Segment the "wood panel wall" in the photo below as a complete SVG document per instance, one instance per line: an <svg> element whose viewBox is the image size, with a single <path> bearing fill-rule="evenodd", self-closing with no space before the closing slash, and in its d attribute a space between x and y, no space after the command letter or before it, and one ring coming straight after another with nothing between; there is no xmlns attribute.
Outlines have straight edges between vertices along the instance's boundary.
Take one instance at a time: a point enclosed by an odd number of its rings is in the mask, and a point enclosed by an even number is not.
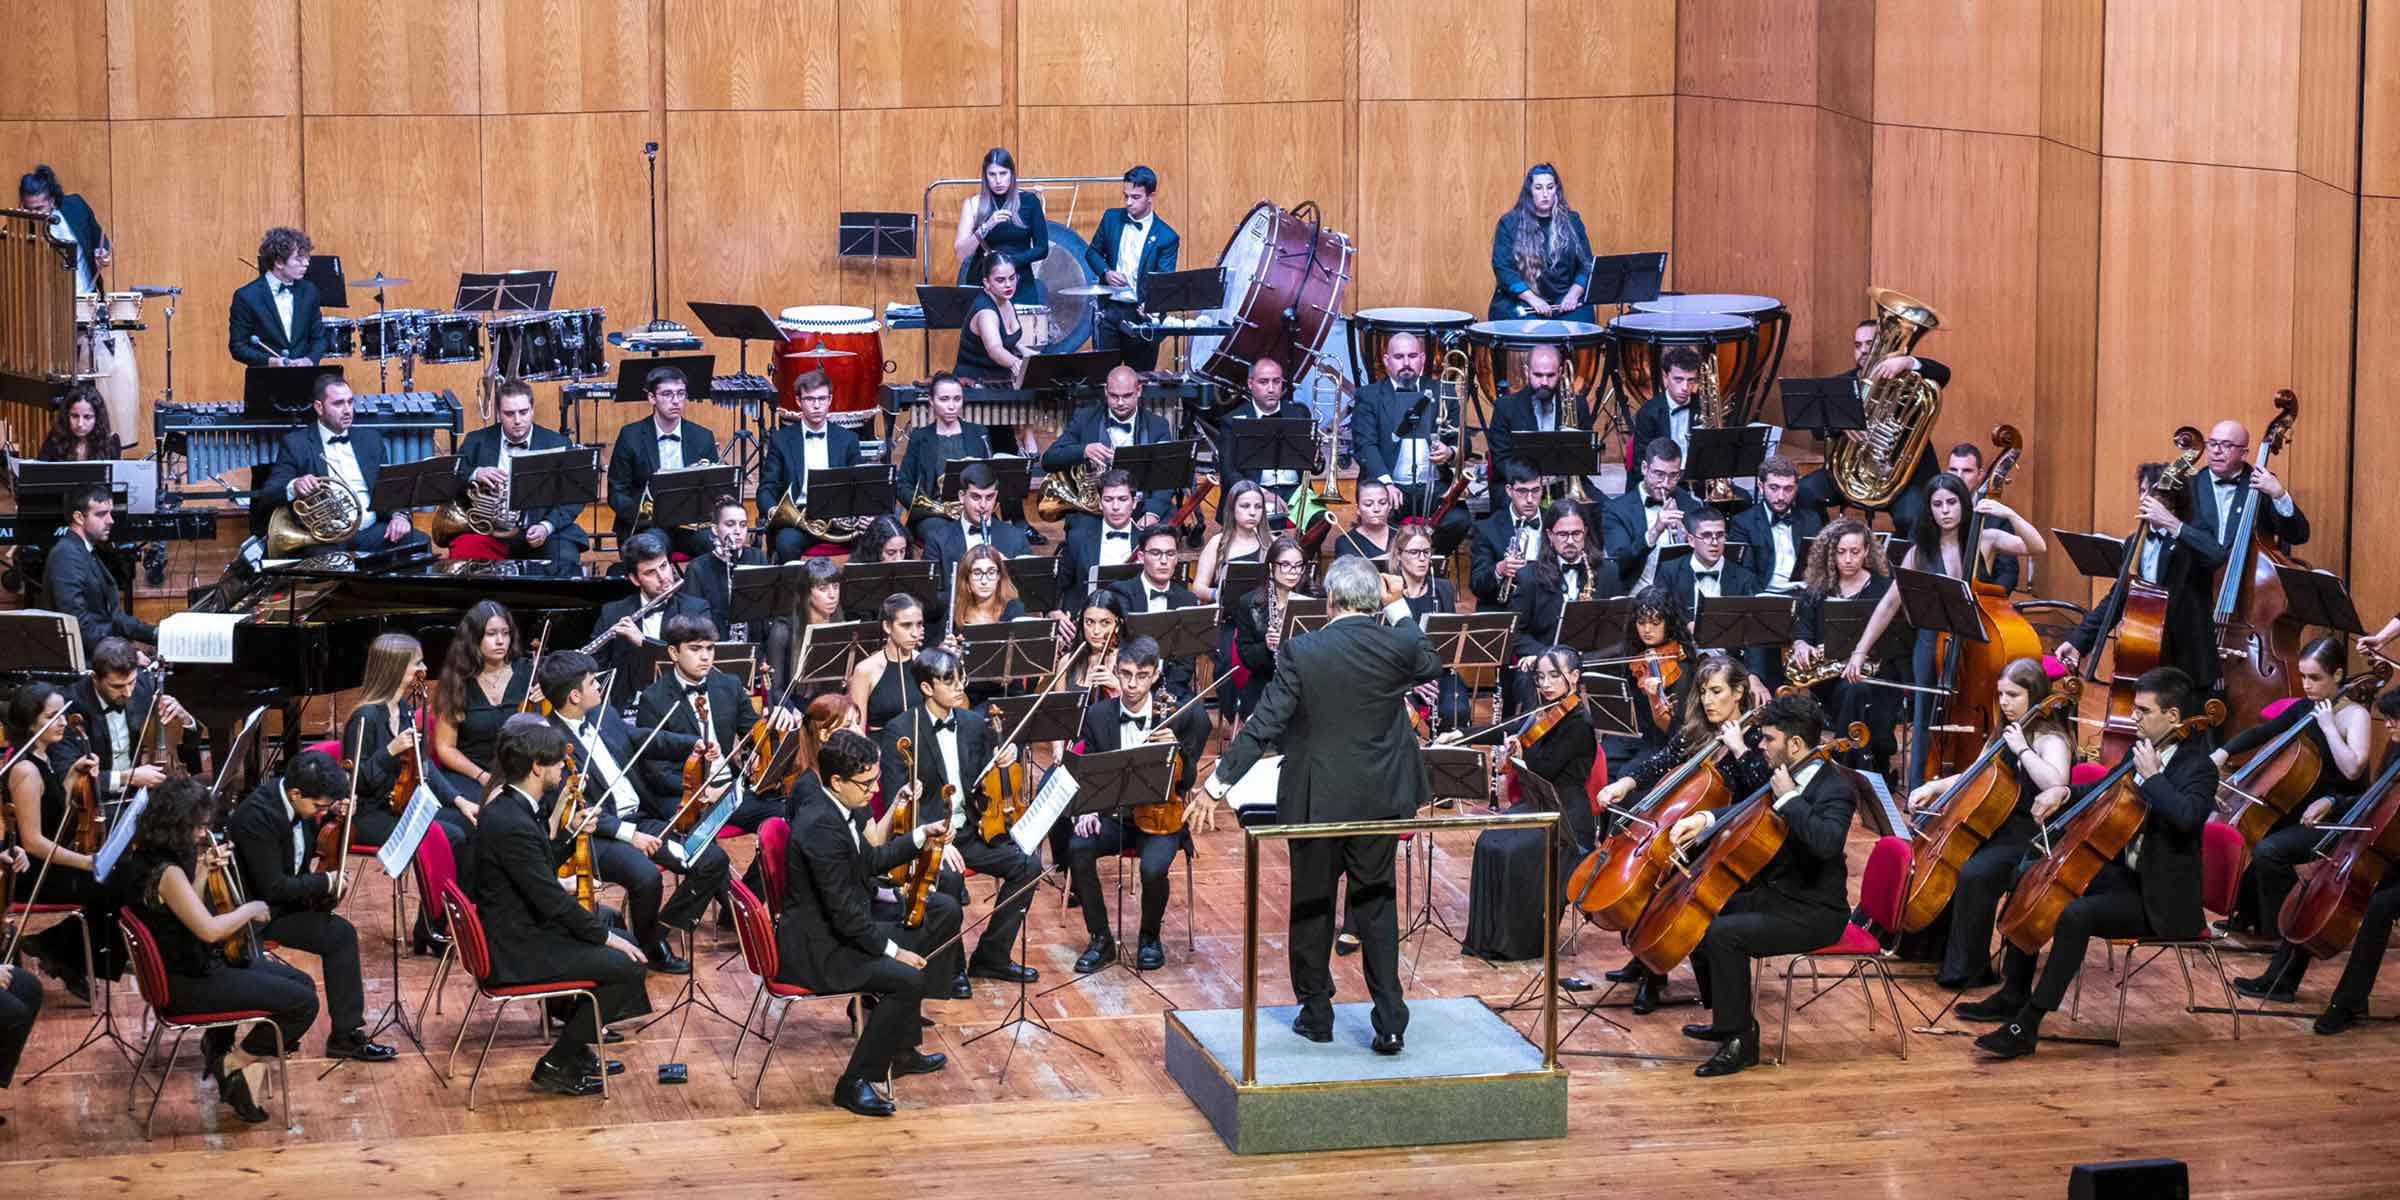
<svg viewBox="0 0 2400 1200"><path fill-rule="evenodd" d="M1557 162L1602 252L1667 247L1674 213L1675 0L1133 0L1107 7L1061 0L346 0L111 0L45 8L0 47L0 162L49 162L97 207L118 251L113 282L178 284L187 290L175 324L178 400L234 397L240 372L222 349L227 307L267 224L298 223L357 277L379 270L418 281L390 295L393 305L446 308L460 271L555 267L559 307L604 307L614 328L648 319L652 281L642 143L658 141L660 294L667 317L689 321L688 299L879 306L910 295L916 264L843 261L834 254L842 209L917 210L932 179L973 176L984 149L1008 145L1028 175L1100 175L1110 182L1048 197L1053 213L1087 235L1118 198L1114 177L1138 161L1162 173L1161 213L1184 235L1186 264L1211 263L1251 204L1312 200L1361 247L1350 306L1434 305L1484 312L1490 230L1532 160ZM932 241L941 278L960 191L938 195ZM138 339L146 394L164 386L163 330ZM475 367L420 366L418 386L471 389ZM925 369L918 336L890 335L886 354L910 377ZM599 437L633 410L600 414ZM698 415L727 433L729 412Z"/></svg>

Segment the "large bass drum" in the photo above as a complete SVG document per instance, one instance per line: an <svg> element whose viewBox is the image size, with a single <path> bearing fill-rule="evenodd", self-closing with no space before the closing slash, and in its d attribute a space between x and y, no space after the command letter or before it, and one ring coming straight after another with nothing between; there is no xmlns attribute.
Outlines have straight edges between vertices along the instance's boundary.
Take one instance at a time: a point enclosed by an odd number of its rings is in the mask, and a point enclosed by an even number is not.
<svg viewBox="0 0 2400 1200"><path fill-rule="evenodd" d="M1755 338L1729 363L1726 350L1720 347L1719 378L1724 393L1736 402L1731 418L1739 425L1759 420L1775 387L1790 328L1790 313L1781 301L1771 297L1741 294L1689 294L1665 296L1631 305L1637 312L1743 316L1755 322Z"/></svg>
<svg viewBox="0 0 2400 1200"><path fill-rule="evenodd" d="M1304 219L1263 200L1248 213L1221 254L1218 262L1225 281L1225 304L1200 318L1203 323L1230 325L1234 331L1229 337L1193 339L1192 353L1202 373L1233 389L1244 387L1251 362L1270 357L1282 364L1287 380L1298 380L1308 364L1322 349L1339 317L1353 249L1347 235Z"/></svg>

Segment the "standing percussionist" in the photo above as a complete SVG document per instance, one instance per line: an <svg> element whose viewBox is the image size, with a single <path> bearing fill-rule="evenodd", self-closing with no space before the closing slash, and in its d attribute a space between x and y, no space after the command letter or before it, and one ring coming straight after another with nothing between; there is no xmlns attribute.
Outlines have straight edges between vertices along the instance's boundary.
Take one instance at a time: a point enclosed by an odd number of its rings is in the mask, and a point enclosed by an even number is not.
<svg viewBox="0 0 2400 1200"><path fill-rule="evenodd" d="M1278 669L1258 707L1226 750L1204 788L1212 799L1222 798L1272 744L1284 752L1276 820L1288 824L1405 819L1430 800L1429 782L1404 702L1411 688L1440 677L1441 663L1395 587L1362 558L1343 557L1325 575L1331 618L1325 626L1284 646ZM1399 976L1393 870L1397 838L1382 835L1291 840L1290 971L1300 1008L1293 1032L1316 1043L1333 1040L1335 983L1328 967L1334 932L1334 892L1346 878L1348 910L1361 934L1365 976L1373 1002L1374 1050L1385 1055L1400 1053L1408 1017Z"/></svg>
<svg viewBox="0 0 2400 1200"><path fill-rule="evenodd" d="M860 461L860 439L853 430L829 422L833 390L828 376L819 369L800 374L794 383L801 419L782 425L767 440L767 453L759 475L757 510L759 521L770 524L770 546L773 562L782 563L802 556L822 540L798 526L773 527L769 519L786 496L804 514L808 511L809 480L816 471L857 466Z"/></svg>
<svg viewBox="0 0 2400 1200"><path fill-rule="evenodd" d="M302 231L287 227L274 227L265 232L256 257L261 276L238 289L232 297L229 318L229 350L234 358L250 366L311 366L323 357L330 345L315 284L305 279L314 245Z"/></svg>
<svg viewBox="0 0 2400 1200"><path fill-rule="evenodd" d="M1173 228L1156 215L1153 206L1159 178L1150 167L1138 165L1124 173L1123 207L1105 211L1084 256L1087 267L1103 284L1134 294L1142 280L1154 274L1177 270L1179 239ZM1121 351L1124 364L1139 372L1156 368L1159 347L1154 339L1125 329L1143 316L1134 300L1108 297L1101 300L1095 331L1095 349Z"/></svg>
<svg viewBox="0 0 2400 1200"><path fill-rule="evenodd" d="M116 458L121 447L115 432L137 433L141 397L128 334L99 325L87 332L96 348L89 369L103 373L98 380L72 385L60 412L63 427L79 392L93 405L96 443L90 454L53 455L47 444L36 457L50 462L68 458ZM111 246L89 202L82 195L66 192L52 168L43 163L19 178L20 208L49 218L48 234L54 241L71 243L77 295L106 292L103 272L111 263ZM78 331L79 354L85 331Z"/></svg>
<svg viewBox="0 0 2400 1200"><path fill-rule="evenodd" d="M1426 352L1422 340L1414 333L1397 333L1388 340L1382 357L1386 378L1359 390L1349 423L1362 482L1373 480L1399 485L1403 494L1402 517L1429 518L1439 506L1449 478L1459 465L1458 445L1436 433L1440 428L1457 429L1460 397L1445 394L1441 382L1424 378ZM1445 556L1465 537L1471 522L1464 505L1453 505L1435 526L1437 554Z"/></svg>
<svg viewBox="0 0 2400 1200"><path fill-rule="evenodd" d="M360 514L359 530L336 548L361 552L428 544L428 536L412 527L408 512L393 512L381 518L369 507L374 483L385 464L383 443L376 430L354 427L353 388L338 375L320 375L312 382L312 405L316 418L309 426L285 434L279 444L277 458L261 491L274 502L285 503L316 496L326 488L341 487L353 497Z"/></svg>
<svg viewBox="0 0 2400 1200"><path fill-rule="evenodd" d="M615 518L614 528L620 539L638 530L658 527L642 510L652 478L661 472L715 461L718 453L712 430L683 418L690 383L681 370L670 366L658 366L646 373L643 385L652 416L625 426L617 436L608 466L609 504ZM675 550L692 559L708 552L711 543L705 529L661 529Z"/></svg>
<svg viewBox="0 0 2400 1200"><path fill-rule="evenodd" d="M1549 318L1589 323L1595 317L1586 293L1596 264L1581 217L1567 205L1557 171L1550 163L1537 163L1526 171L1515 206L1495 223L1491 259L1496 285L1487 315L1491 319Z"/></svg>
<svg viewBox="0 0 2400 1200"><path fill-rule="evenodd" d="M469 433L458 449L460 470L474 488L508 499L511 462L521 455L564 449L571 444L564 434L541 427L535 422L533 389L524 381L511 378L499 383L495 401L496 423ZM518 536L502 539L476 534L461 534L448 548L452 558L546 560L559 575L581 574L581 556L590 541L575 521L581 506L572 504L515 513L520 522Z"/></svg>

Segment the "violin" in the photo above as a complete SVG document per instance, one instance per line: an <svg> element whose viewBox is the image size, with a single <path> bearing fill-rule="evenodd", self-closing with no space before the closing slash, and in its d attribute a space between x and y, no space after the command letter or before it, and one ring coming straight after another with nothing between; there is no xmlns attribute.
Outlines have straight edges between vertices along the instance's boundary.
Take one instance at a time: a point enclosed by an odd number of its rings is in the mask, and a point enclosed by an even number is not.
<svg viewBox="0 0 2400 1200"><path fill-rule="evenodd" d="M690 703L700 732L698 740L684 762L681 773L682 799L669 828L676 833L688 833L697 825L703 813L699 800L706 790L721 752L714 739L714 729L706 694L695 694Z"/></svg>
<svg viewBox="0 0 2400 1200"><path fill-rule="evenodd" d="M1690 866L1666 882L1626 937L1627 945L1643 963L1663 975L1690 956L1725 903L1774 859L1786 841L1788 829L1775 810L1775 791L1771 782L1719 818L1694 846L1703 847ZM1808 762L1822 762L1866 744L1866 725L1853 722L1843 736L1826 740L1788 770L1795 773Z"/></svg>
<svg viewBox="0 0 2400 1200"><path fill-rule="evenodd" d="M1143 833L1159 836L1168 836L1181 833L1185 827L1190 806L1189 802L1171 799L1166 801L1131 806L1134 826ZM1170 712L1152 727L1153 735L1162 730L1172 731L1177 724L1223 682L1231 677L1229 673L1225 673ZM1153 693L1153 707L1169 698L1163 691ZM1176 752L1178 759L1171 770L1180 773L1180 749Z"/></svg>
<svg viewBox="0 0 2400 1200"><path fill-rule="evenodd" d="M2162 662L2167 596L2164 588L2141 578L2139 563L2152 531L2147 521L2139 521L2125 543L2126 553L2113 594L2113 611L2105 608L2098 628L2115 631L2111 676L2102 680L2097 644L2082 668L2087 683L2105 683L2089 694L2105 697L2105 714L2100 723L2103 758L2121 758L2136 738L2132 712L2134 688L2139 677ZM2205 440L2194 426L2178 427L2174 436L2179 455L2166 466L2143 495L2147 499L2183 490L2196 471Z"/></svg>
<svg viewBox="0 0 2400 1200"><path fill-rule="evenodd" d="M1628 662L1628 674L1637 687L1647 695L1649 712L1654 725L1662 732L1673 729L1676 707L1674 690L1681 684L1686 658L1685 647L1680 643L1672 643L1660 648L1652 648Z"/></svg>
<svg viewBox="0 0 2400 1200"><path fill-rule="evenodd" d="M247 903L238 876L238 868L230 859L206 871L203 887L205 902L211 911L220 915L232 912ZM243 967L261 960L262 952L255 923L245 922L240 929L219 943L219 953L230 966ZM211 849L224 848L224 841L212 830L208 835Z"/></svg>
<svg viewBox="0 0 2400 1200"><path fill-rule="evenodd" d="M887 815L888 827L893 830L909 830L921 823L918 819L920 805L905 794L905 783L915 781L916 762L912 739L904 735L895 739L894 749L903 761L906 779L897 785L887 784L886 794L891 797ZM885 880L895 886L906 884L909 872L907 867L900 867L886 874Z"/></svg>
<svg viewBox="0 0 2400 1200"><path fill-rule="evenodd" d="M400 758L391 790L386 803L394 813L404 813L424 778L422 751L424 739L423 721L426 711L426 690L423 681L411 683L406 697L412 714L412 729L418 734L409 753Z"/></svg>
<svg viewBox="0 0 2400 1200"><path fill-rule="evenodd" d="M1026 785L1026 767L1021 757L1006 767L994 765L987 769L979 785L979 792L983 801L980 822L981 834L987 843L997 843L1030 806L1032 796ZM987 716L996 730L1000 727L998 705L987 707Z"/></svg>
<svg viewBox="0 0 2400 1200"><path fill-rule="evenodd" d="M2322 863L2288 896L2279 914L2284 937L2316 958L2327 958L2351 948L2368 902L2400 862L2400 758L2396 753L2384 770L2341 818L2342 831L2326 833L2318 848Z"/></svg>
<svg viewBox="0 0 2400 1200"><path fill-rule="evenodd" d="M2130 753L2088 791L2084 798L2045 826L2036 844L2051 846L2047 853L2022 874L2002 909L1997 929L2006 940L2030 955L2050 940L2065 904L2082 895L2103 866L2117 858L2138 833L2147 815L2148 805L2133 782L2134 760ZM2161 750L2221 721L2226 712L2222 701L2210 699L2202 713L2179 724L2157 744Z"/></svg>
<svg viewBox="0 0 2400 1200"><path fill-rule="evenodd" d="M921 927L925 918L929 895L938 878L944 851L950 835L946 829L942 834L928 838L926 844L908 866L905 880L900 888L900 898L904 908L903 926L912 929ZM956 791L951 785L943 784L939 790L939 799L945 812L949 810Z"/></svg>
<svg viewBox="0 0 2400 1200"><path fill-rule="evenodd" d="M2253 848L2310 798L2328 765L2316 742L2305 735L2308 726L2315 722L2314 703L2303 699L2291 702L2302 711L2292 723L2249 756L2242 766L2218 784L2220 801L2231 799L2231 805L2221 805L2220 819L2240 831L2247 845ZM2390 678L2392 666L2378 661L2368 671L2342 680L2337 696L2363 704L2371 700Z"/></svg>
<svg viewBox="0 0 2400 1200"><path fill-rule="evenodd" d="M1995 731L1978 757L1919 815L1901 923L1901 932L1916 933L1932 925L1949 905L1965 862L2007 821L2024 795L2022 772L2007 765L2005 731ZM2080 679L2070 676L2008 728L2022 729L2038 721L2072 712L2080 693Z"/></svg>
<svg viewBox="0 0 2400 1200"><path fill-rule="evenodd" d="M1538 744L1568 715L1579 711L1583 699L1579 688L1571 688L1560 700L1533 715L1527 722L1525 728L1516 735L1515 740L1520 751Z"/></svg>
<svg viewBox="0 0 2400 1200"><path fill-rule="evenodd" d="M1734 800L1720 764L1728 750L1713 729L1704 744L1686 752L1682 762L1635 804L1616 833L1601 841L1569 875L1569 892L1577 906L1602 928L1621 932L1633 928L1669 870L1673 846L1667 832L1677 821L1694 812L1722 810ZM1739 719L1745 731L1755 723L1762 709L1752 709Z"/></svg>
<svg viewBox="0 0 2400 1200"><path fill-rule="evenodd" d="M98 773L95 765L85 765L71 773L65 785L66 805L75 812L74 824L67 838L67 848L77 853L88 855L96 853L103 844L105 831L100 799ZM88 742L84 714L72 711L66 717L70 735Z"/></svg>
<svg viewBox="0 0 2400 1200"><path fill-rule="evenodd" d="M573 879L576 903L587 911L596 911L598 886L589 825L584 803L584 774L580 771L568 778L561 792L559 807L563 826L571 833L571 846L565 861L558 867L557 876L562 879Z"/></svg>
<svg viewBox="0 0 2400 1200"><path fill-rule="evenodd" d="M1968 575L1977 604L1981 640L1937 634L1934 661L1943 665L1939 711L1922 758L1923 771L1910 785L1951 774L1979 755L1978 733L1997 730L2005 721L1996 708L1997 683L2007 664L2019 658L2039 658L2043 652L2040 636L2010 602L2006 590L1981 578L1983 517L1974 505L2000 496L2019 461L2023 437L2015 427L2003 424L1992 429L1992 439L1999 452L1972 498L1965 522L1962 570Z"/></svg>
<svg viewBox="0 0 2400 1200"><path fill-rule="evenodd" d="M2216 644L2223 669L2223 687L2231 716L2224 732L2229 736L2253 725L2265 704L2297 694L2297 665L2302 625L2291 617L2278 568L2297 565L2292 557L2256 534L2258 511L2267 501L2252 490L2226 542L2231 551L2224 567L2219 570L2213 615ZM2297 413L2297 397L2290 389L2278 389L2273 402L2277 410L2260 439L2260 464L2265 464L2288 443Z"/></svg>

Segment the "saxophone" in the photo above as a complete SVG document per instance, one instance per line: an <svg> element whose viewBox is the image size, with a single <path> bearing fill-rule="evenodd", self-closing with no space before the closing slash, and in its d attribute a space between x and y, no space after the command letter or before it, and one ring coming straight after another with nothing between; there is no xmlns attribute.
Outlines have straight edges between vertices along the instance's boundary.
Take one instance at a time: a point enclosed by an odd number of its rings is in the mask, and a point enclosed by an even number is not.
<svg viewBox="0 0 2400 1200"><path fill-rule="evenodd" d="M298 496L272 514L267 534L266 555L271 558L291 558L309 546L346 543L364 527L366 512L363 500L336 476L320 475L318 488L307 496Z"/></svg>
<svg viewBox="0 0 2400 1200"><path fill-rule="evenodd" d="M1926 444L1941 406L1939 388L1912 370L1881 380L1867 380L1863 373L1888 356L1910 353L1923 335L1939 326L1939 314L1923 303L1891 289L1875 288L1868 293L1876 312L1877 329L1862 370L1863 404L1866 425L1862 438L1837 440L1828 453L1828 467L1839 490L1852 503L1869 507L1885 506L1906 484L1908 473Z"/></svg>
<svg viewBox="0 0 2400 1200"><path fill-rule="evenodd" d="M519 537L523 528L522 515L509 508L509 488L505 480L499 486L488 486L472 481L462 493L437 511L432 523L431 536L436 545L446 549L459 535L470 532L505 542Z"/></svg>

